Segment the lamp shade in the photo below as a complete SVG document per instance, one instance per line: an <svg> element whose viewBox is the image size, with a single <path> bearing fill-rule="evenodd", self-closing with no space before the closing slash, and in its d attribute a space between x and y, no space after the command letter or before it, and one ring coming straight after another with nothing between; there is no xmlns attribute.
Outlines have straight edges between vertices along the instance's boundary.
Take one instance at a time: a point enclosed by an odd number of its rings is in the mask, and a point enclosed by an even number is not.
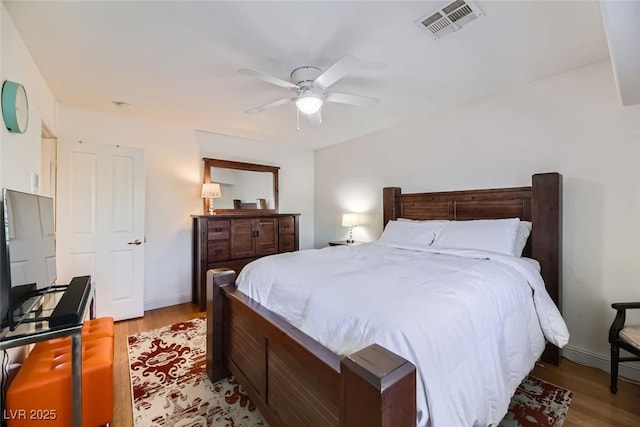
<svg viewBox="0 0 640 427"><path fill-rule="evenodd" d="M347 214L343 214L342 217L342 226L345 227L351 227L358 226L359 224L357 214L351 213Z"/></svg>
<svg viewBox="0 0 640 427"><path fill-rule="evenodd" d="M323 102L321 98L317 96L312 94L307 95L303 95L299 96L295 103L297 107L302 113L307 114L313 114L317 112L320 108L322 106Z"/></svg>
<svg viewBox="0 0 640 427"><path fill-rule="evenodd" d="M218 183L206 183L202 185L202 190L201 197L204 198L218 198L222 197L220 184Z"/></svg>

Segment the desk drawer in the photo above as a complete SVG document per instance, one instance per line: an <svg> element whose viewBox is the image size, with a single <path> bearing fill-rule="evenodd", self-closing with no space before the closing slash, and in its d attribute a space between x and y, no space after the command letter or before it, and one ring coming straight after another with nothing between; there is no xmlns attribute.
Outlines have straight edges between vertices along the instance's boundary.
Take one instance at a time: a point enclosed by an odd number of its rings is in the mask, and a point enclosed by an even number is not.
<svg viewBox="0 0 640 427"><path fill-rule="evenodd" d="M228 240L230 235L229 233L230 227L230 220L208 220L208 233L207 240Z"/></svg>
<svg viewBox="0 0 640 427"><path fill-rule="evenodd" d="M209 263L220 261L224 261L229 259L229 240L210 240L208 243L207 255L207 259Z"/></svg>

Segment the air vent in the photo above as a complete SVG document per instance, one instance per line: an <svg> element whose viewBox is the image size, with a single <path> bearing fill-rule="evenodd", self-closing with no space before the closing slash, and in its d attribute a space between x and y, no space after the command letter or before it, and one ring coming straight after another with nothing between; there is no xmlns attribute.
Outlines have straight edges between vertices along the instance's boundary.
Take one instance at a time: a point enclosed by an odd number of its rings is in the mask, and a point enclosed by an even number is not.
<svg viewBox="0 0 640 427"><path fill-rule="evenodd" d="M437 39L458 30L470 22L483 15L477 7L469 1L458 0L440 9L435 12L420 18L417 22L421 27L425 28Z"/></svg>

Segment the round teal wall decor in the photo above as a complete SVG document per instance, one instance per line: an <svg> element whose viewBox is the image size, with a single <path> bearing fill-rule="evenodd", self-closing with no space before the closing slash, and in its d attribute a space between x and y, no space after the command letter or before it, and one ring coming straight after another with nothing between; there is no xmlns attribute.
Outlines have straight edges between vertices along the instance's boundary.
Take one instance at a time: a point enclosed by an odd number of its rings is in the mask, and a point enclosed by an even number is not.
<svg viewBox="0 0 640 427"><path fill-rule="evenodd" d="M24 133L27 128L29 116L27 93L22 84L7 80L3 83L1 93L2 115L6 126L9 131L13 133Z"/></svg>

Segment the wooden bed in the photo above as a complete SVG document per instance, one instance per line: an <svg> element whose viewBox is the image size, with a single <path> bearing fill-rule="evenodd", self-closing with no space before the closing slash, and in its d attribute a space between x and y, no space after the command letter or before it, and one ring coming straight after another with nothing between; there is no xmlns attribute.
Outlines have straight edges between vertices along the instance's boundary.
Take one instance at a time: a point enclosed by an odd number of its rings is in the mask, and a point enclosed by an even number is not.
<svg viewBox="0 0 640 427"><path fill-rule="evenodd" d="M347 357L342 358L251 299L235 289L235 273L230 270L210 270L207 275L207 373L212 382L235 375L271 426L337 426L348 427L381 426L408 427L416 424L416 370L411 363L380 346L374 344ZM532 222L532 232L523 255L538 260L548 292L559 309L561 290L561 250L562 176L557 173L533 174L531 187L403 194L398 187L383 188L384 224L396 218L465 220L474 219L495 219L515 217ZM559 362L560 350L549 343L541 359L555 364Z"/></svg>

